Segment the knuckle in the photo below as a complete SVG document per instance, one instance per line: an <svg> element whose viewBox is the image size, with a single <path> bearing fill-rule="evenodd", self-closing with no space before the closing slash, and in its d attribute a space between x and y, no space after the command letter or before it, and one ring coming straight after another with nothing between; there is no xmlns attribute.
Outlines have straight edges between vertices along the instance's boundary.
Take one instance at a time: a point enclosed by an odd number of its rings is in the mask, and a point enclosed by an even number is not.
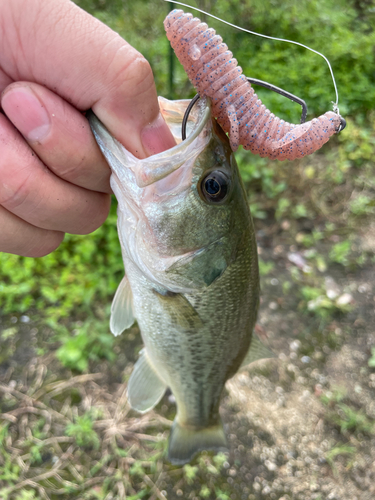
<svg viewBox="0 0 375 500"><path fill-rule="evenodd" d="M104 223L108 216L111 204L111 196L107 194L101 193L97 193L98 197L96 207L96 212L93 211L91 204L89 209L82 219L84 222L81 227L74 231L76 235L77 234L86 235L91 233L100 227Z"/></svg>
<svg viewBox="0 0 375 500"><path fill-rule="evenodd" d="M154 83L153 75L151 67L148 61L137 51L135 49L124 46L118 49L112 62L113 77L112 81L115 86L119 88L126 86L127 94L132 90L135 96L151 87Z"/></svg>
<svg viewBox="0 0 375 500"><path fill-rule="evenodd" d="M28 179L26 178L16 186L12 186L11 183L7 184L3 183L0 187L0 204L6 208L12 210L16 209L23 204L28 195L28 189L27 187Z"/></svg>

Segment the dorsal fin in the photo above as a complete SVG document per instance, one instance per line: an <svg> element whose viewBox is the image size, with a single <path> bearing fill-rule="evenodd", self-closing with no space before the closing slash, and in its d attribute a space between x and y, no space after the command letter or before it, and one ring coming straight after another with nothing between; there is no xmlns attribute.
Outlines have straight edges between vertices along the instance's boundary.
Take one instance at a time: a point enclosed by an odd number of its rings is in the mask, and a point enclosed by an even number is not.
<svg viewBox="0 0 375 500"><path fill-rule="evenodd" d="M262 343L257 335L253 333L251 341L250 347L241 365L241 369L245 367L253 362L261 359L272 358L276 357L274 353L267 347Z"/></svg>

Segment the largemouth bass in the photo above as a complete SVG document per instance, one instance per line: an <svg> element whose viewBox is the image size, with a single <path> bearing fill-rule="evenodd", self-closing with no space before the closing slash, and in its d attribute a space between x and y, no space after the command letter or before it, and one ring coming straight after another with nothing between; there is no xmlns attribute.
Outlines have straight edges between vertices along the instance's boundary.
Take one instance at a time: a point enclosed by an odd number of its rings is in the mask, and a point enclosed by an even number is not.
<svg viewBox="0 0 375 500"><path fill-rule="evenodd" d="M169 386L176 400L177 412L170 436L168 458L174 464L187 463L198 451L226 449L227 443L219 415L219 400L225 381L236 373L248 353L248 361L268 356L252 337L259 301L259 282L257 252L253 225L243 185L228 139L211 115L209 101L203 98L189 115L187 140L181 141L181 122L189 101L169 101L159 97L161 111L178 144L172 149L142 160L136 158L108 133L103 124L92 114L89 119L97 141L112 170L111 185L118 202L118 230L126 274L117 291L112 305L110 329L117 336L137 319L145 346L128 382L128 396L131 407L142 413L156 406Z"/></svg>

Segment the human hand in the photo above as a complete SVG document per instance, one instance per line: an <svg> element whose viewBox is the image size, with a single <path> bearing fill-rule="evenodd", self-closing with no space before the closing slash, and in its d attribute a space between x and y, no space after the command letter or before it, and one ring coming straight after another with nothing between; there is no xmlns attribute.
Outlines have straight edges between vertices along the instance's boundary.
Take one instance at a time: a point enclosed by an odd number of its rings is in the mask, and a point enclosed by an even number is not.
<svg viewBox="0 0 375 500"><path fill-rule="evenodd" d="M87 121L81 111L91 108L112 134L135 156L143 158L172 147L175 143L159 111L153 76L148 62L117 34L68 0L11 0L0 0L0 86L1 98L0 131L0 251L35 257L48 254L60 245L65 233L87 234L101 225L107 217L110 204L110 171L94 139Z"/></svg>

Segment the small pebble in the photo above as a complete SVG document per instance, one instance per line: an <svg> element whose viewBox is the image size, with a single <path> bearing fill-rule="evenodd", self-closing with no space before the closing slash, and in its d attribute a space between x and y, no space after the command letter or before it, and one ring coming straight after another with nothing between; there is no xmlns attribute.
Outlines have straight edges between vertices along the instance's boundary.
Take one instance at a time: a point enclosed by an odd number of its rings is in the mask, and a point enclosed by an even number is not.
<svg viewBox="0 0 375 500"><path fill-rule="evenodd" d="M358 286L358 292L361 293L365 293L371 291L371 286L367 283L365 283Z"/></svg>
<svg viewBox="0 0 375 500"><path fill-rule="evenodd" d="M303 268L306 264L306 260L304 258L300 253L296 253L290 252L287 256L289 261L298 267L298 268L303 269Z"/></svg>
<svg viewBox="0 0 375 500"><path fill-rule="evenodd" d="M269 471L273 471L277 470L277 465L274 463L268 460L266 460L265 463L265 465Z"/></svg>
<svg viewBox="0 0 375 500"><path fill-rule="evenodd" d="M343 293L337 300L337 305L345 306L351 303L353 299L352 295L348 293Z"/></svg>
<svg viewBox="0 0 375 500"><path fill-rule="evenodd" d="M291 352L292 351L296 351L300 348L301 344L302 343L298 340L295 340L291 342L289 347L290 347Z"/></svg>

